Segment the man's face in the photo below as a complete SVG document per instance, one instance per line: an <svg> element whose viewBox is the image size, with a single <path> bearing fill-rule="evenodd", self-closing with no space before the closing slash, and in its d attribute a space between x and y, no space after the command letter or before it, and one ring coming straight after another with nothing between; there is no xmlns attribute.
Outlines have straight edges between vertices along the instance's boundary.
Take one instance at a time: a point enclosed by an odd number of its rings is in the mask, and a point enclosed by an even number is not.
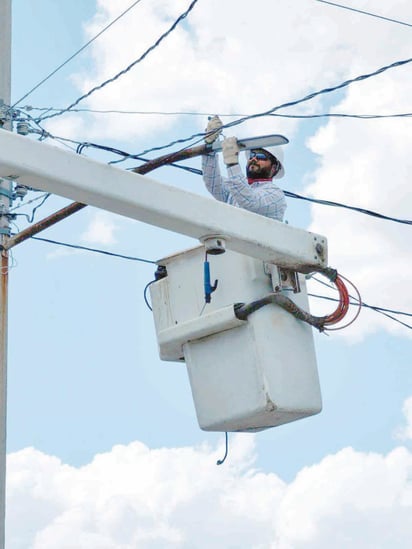
<svg viewBox="0 0 412 549"><path fill-rule="evenodd" d="M255 179L268 179L273 177L274 168L272 162L268 155L263 150L258 149L250 151L250 157L247 163L246 172L248 178Z"/></svg>

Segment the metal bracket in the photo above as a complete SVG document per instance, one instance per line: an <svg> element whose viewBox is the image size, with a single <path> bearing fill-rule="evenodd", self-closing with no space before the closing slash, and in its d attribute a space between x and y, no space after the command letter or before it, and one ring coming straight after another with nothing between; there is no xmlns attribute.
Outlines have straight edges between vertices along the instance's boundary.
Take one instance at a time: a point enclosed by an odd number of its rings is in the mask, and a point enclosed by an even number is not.
<svg viewBox="0 0 412 549"><path fill-rule="evenodd" d="M278 268L279 276L281 287L281 289L292 289L294 293L301 293L300 281L299 283L298 272L282 268Z"/></svg>
<svg viewBox="0 0 412 549"><path fill-rule="evenodd" d="M293 293L300 293L301 289L297 271L295 271L278 267L276 265L269 263L264 263L264 272L271 277L273 290L275 293L279 292L284 289L293 290Z"/></svg>

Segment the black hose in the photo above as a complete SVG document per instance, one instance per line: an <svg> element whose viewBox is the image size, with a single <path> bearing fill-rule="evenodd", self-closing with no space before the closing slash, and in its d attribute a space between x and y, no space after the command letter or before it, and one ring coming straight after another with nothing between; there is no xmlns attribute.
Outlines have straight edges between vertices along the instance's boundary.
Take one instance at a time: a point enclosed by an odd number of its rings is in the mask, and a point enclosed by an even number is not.
<svg viewBox="0 0 412 549"><path fill-rule="evenodd" d="M319 317L314 316L298 307L291 299L281 294L276 293L272 293L260 299L247 304L236 304L234 308L235 316L241 320L246 320L249 315L268 304L273 303L279 306L291 314L296 318L309 324L315 327L320 331L323 331L325 322L328 318L327 316Z"/></svg>

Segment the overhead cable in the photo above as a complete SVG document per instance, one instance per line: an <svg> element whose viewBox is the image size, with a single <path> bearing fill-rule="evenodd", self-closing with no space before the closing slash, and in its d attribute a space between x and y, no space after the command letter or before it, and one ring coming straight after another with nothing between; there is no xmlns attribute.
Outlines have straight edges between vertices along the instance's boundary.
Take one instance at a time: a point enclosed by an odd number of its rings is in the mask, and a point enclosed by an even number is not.
<svg viewBox="0 0 412 549"><path fill-rule="evenodd" d="M108 109L100 109L77 108L79 109L71 109L70 112L75 113L110 114L133 115L166 116L208 116L211 114L206 112L180 111L140 111ZM337 117L361 119L378 119L393 118L412 117L412 113L378 114L360 114L338 113L324 113L304 115L298 115L274 113L269 116L284 118L299 119L308 119L328 117ZM49 112L61 112L62 108L57 108L51 107L47 108L43 107L35 107L26 105L23 109L29 111L33 110ZM251 116L250 114L244 113L216 113L216 115L222 118L227 117Z"/></svg>
<svg viewBox="0 0 412 549"><path fill-rule="evenodd" d="M31 213L31 215L29 215L25 213L16 213L10 214L14 217L21 216L26 217L28 223L33 223L35 216L36 211L43 206L43 205L46 201L51 195L50 193L45 193L47 194L43 195L41 203L34 207Z"/></svg>
<svg viewBox="0 0 412 549"><path fill-rule="evenodd" d="M246 116L222 126L224 128L233 127L251 119L264 117L272 114L276 111L306 102L320 95L330 93L346 87L353 83L362 81L378 75L389 70L412 62L412 58L397 61L389 65L384 66L370 73L368 73L352 78L332 87L325 88L311 93L300 99L287 102L263 112Z"/></svg>
<svg viewBox="0 0 412 549"><path fill-rule="evenodd" d="M39 237L32 236L29 238L36 240L54 244L75 249L87 251L101 254L105 255L124 259L152 264L157 264L156 261L149 260L137 257L123 255L103 250L77 245L62 242L50 239Z"/></svg>
<svg viewBox="0 0 412 549"><path fill-rule="evenodd" d="M306 201L317 204L343 208L384 220L395 222L401 224L412 225L412 220L402 219L376 212L368 209L328 200L312 198L305 196L283 189L285 196ZM149 161L145 156L132 154L122 150L101 144L90 142L82 142L71 139L53 135L44 130L43 138L49 138L54 139L69 147L73 150L68 144L68 142L77 146L76 151L80 155L84 149L90 147L109 152L123 157L122 160L133 159L145 162ZM202 175L202 171L199 169L175 163L166 165L198 175ZM112 161L108 164L114 164L119 161Z"/></svg>
<svg viewBox="0 0 412 549"><path fill-rule="evenodd" d="M362 305L368 308L372 309L381 314L393 320L410 329L412 329L412 326L411 326L396 318L388 314L388 311L394 314L404 314L407 316L412 316L408 313L404 313L397 311L393 311L384 308L373 306L368 305L362 301ZM334 289L334 287L315 277L313 277L313 281L314 280L324 286ZM349 295L350 298L359 301L351 295Z"/></svg>
<svg viewBox="0 0 412 549"><path fill-rule="evenodd" d="M345 81L332 87L325 88L309 94L300 99L287 102L262 112L242 117L236 120L223 125L221 129L226 129L243 123L248 120L270 116L276 111L303 103L323 94L327 94L344 88L353 83L365 80L378 75L386 71L412 62L412 58L397 61L389 65L384 66L370 73L367 73ZM154 147L143 151L138 154L143 155L148 153L168 148L174 145L187 142L197 138L205 136L207 132L201 132L192 135L186 138L179 139L162 146Z"/></svg>
<svg viewBox="0 0 412 549"><path fill-rule="evenodd" d="M387 220L402 224L412 225L412 220L401 219L388 216L378 213L374 211L358 207L348 205L341 203L325 200L306 197L289 191L283 190L285 196L299 199L323 205L339 207L347 209L371 216L381 219Z"/></svg>
<svg viewBox="0 0 412 549"><path fill-rule="evenodd" d="M20 203L9 210L11 212L12 212L33 203L43 199L43 198L49 194L50 193L43 193L42 195L34 198L25 202ZM36 190L31 188L27 190L34 191ZM42 191L37 191L37 190L35 191L40 192Z"/></svg>
<svg viewBox="0 0 412 549"><path fill-rule="evenodd" d="M107 146L94 143L90 142L75 142L78 146L76 150L77 154L82 154L83 150L89 147L107 151L124 157L120 160L116 160L108 162L108 164L112 165L128 159L135 159L143 162L147 162L150 160L140 155L133 155L124 151ZM186 171L188 171L197 175L202 175L202 171L195 168L174 163L170 163L169 166ZM58 138L54 136L50 135L51 138L65 140L64 138ZM67 140L73 142L73 140Z"/></svg>
<svg viewBox="0 0 412 549"><path fill-rule="evenodd" d="M395 222L401 224L412 225L412 220L402 219L383 214L367 209L338 202L327 200L308 197L283 189L285 196L327 206L338 207L350 210L384 220ZM81 142L61 137L57 137L47 132L47 137L60 141L62 144L66 141L77 145L76 153L81 154L85 148L90 147L113 153L121 156L125 159L135 159L144 162L150 161L145 156L131 154L121 150L107 146L91 142ZM196 175L202 175L202 171L199 169L175 163L167 164L167 166L187 171ZM116 160L108 163L115 164Z"/></svg>
<svg viewBox="0 0 412 549"><path fill-rule="evenodd" d="M123 255L102 250L78 245L70 244L55 240L32 236L32 239L62 246L106 255L123 259L152 264L156 264L158 262L137 257ZM400 323L406 327L412 329L412 327L405 323L389 315L388 313L412 317L411 313L393 310L381 307L369 305L362 301L361 306L367 308L374 310L379 313L383 314L393 320ZM307 294L313 297L338 302L339 300L331 297L316 295L318 294ZM349 303L353 305L359 305L358 300ZM314 278L318 282L330 287L329 285L319 280ZM352 299L355 299L351 296Z"/></svg>
<svg viewBox="0 0 412 549"><path fill-rule="evenodd" d="M401 315L412 316L412 314L404 312L398 311L393 311L389 309L374 306L366 304L362 301L360 305L363 308L367 308L375 311L400 324L409 329L412 329L412 326L390 315L389 313ZM308 296L326 300L331 301L338 302L339 300L335 298L320 295L316 294L308 293ZM354 301L350 301L350 305L354 305L359 306L358 302Z"/></svg>
<svg viewBox="0 0 412 549"><path fill-rule="evenodd" d="M12 107L13 108L26 98L54 75L62 68L70 62L74 58L89 46L93 42L99 37L120 19L140 2L142 0L137 0L125 10L118 16L107 25L97 34L61 64L47 76L43 79L35 86L28 92L17 101L16 101Z"/></svg>
<svg viewBox="0 0 412 549"><path fill-rule="evenodd" d="M362 307L372 309L378 312L384 312L411 317L412 319L412 313L405 312L382 307L374 306L366 304L362 300ZM337 302L339 299L327 296L317 295L319 294L307 293L312 297L320 298L326 300ZM350 301L350 305L358 305L358 301ZM321 281L315 279L319 282ZM332 286L327 286L330 287Z"/></svg>
<svg viewBox="0 0 412 549"><path fill-rule="evenodd" d="M410 27L412 27L412 24L402 21L390 18L369 12L361 10L348 6L324 0L314 0L324 4L328 4L337 7L349 10L355 12L370 16L381 19L386 21L391 22Z"/></svg>
<svg viewBox="0 0 412 549"><path fill-rule="evenodd" d="M169 29L160 36L153 45L148 48L141 56L111 78L94 87L67 107L56 113L39 118L43 120L59 116L71 110L75 106L98 90L113 82L131 70L135 66L146 58L148 54L158 47L163 40L172 32L173 32L180 22L185 19L194 7L198 0L192 0L192 1L187 10L179 16Z"/></svg>

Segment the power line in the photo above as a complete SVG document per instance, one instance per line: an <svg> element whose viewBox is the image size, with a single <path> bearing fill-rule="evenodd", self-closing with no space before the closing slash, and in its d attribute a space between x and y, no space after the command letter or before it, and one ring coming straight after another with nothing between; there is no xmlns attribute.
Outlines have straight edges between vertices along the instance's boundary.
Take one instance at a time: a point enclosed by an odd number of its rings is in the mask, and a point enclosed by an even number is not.
<svg viewBox="0 0 412 549"><path fill-rule="evenodd" d="M396 118L411 117L412 113L400 113L384 115L370 114L357 114L335 113L325 113L309 115L288 115L276 113L268 115L268 116L288 118L297 119L309 119L329 117L344 118L351 118L368 120L369 119L377 119Z"/></svg>
<svg viewBox="0 0 412 549"><path fill-rule="evenodd" d="M149 260L137 257L123 255L103 250L77 245L62 242L44 238L40 237L31 236L30 238L36 240L54 244L75 249L87 251L101 254L114 257L130 260L134 261L147 263L157 265L156 261Z"/></svg>
<svg viewBox="0 0 412 549"><path fill-rule="evenodd" d="M337 207L343 208L374 217L380 219L408 225L412 225L412 220L402 219L389 216L367 209L328 200L318 199L306 197L283 189L285 196L310 202L322 205ZM128 159L136 159L146 162L149 160L139 155L129 155L128 153L93 143L83 143L78 150L79 153L86 146L94 147L112 152L124 156L123 160ZM197 175L202 175L201 170L194 168L174 163L167 165L181 169L186 170Z"/></svg>
<svg viewBox="0 0 412 549"><path fill-rule="evenodd" d="M134 155L121 150L106 146L90 142L76 142L78 145L76 152L81 155L84 149L89 147L107 151L124 157L120 160L117 160L108 162L108 164L114 164L119 163L125 160L131 159L135 159L144 162L148 162L148 159L139 155ZM202 171L195 168L174 163L171 163L167 165L181 170L188 171L197 175L202 175ZM65 138L58 138L49 134L49 137L60 140L65 141ZM74 142L74 141L69 139L68 141Z"/></svg>
<svg viewBox="0 0 412 549"><path fill-rule="evenodd" d="M289 191L283 189L285 196L306 201L317 204L343 208L384 220L395 222L401 224L412 225L412 220L402 219L379 213L368 209L332 201L328 200L311 198ZM54 139L67 146L68 143L77 145L76 153L81 154L84 148L89 147L107 151L123 157L121 161L133 159L145 162L149 160L144 156L139 154L135 155L112 147L90 142L82 142L71 139L55 136L42 129L42 137ZM202 171L193 167L172 163L167 166L188 171L197 175L202 175ZM120 161L112 161L108 164L114 164Z"/></svg>
<svg viewBox="0 0 412 549"><path fill-rule="evenodd" d="M401 224L412 225L412 220L402 219L379 213L368 209L328 200L311 198L289 191L282 189L285 195L290 198L298 199L322 205L344 208L353 211L380 219L395 222ZM61 137L57 137L47 132L45 136L59 141L63 143L66 141L77 145L76 153L81 154L84 148L89 147L107 151L119 155L123 157L121 161L131 159L139 160L143 162L148 162L147 158L140 155L131 154L124 151L100 144L89 142L81 142ZM166 165L175 168L184 170L197 175L202 175L202 171L192 167L174 163ZM113 164L118 161L112 161L108 164Z"/></svg>
<svg viewBox="0 0 412 549"><path fill-rule="evenodd" d="M408 58L408 59L397 61L389 65L384 66L370 73L367 73L345 81L332 87L322 89L311 93L298 100L290 101L277 106L263 112L245 116L223 125L221 129L226 129L243 123L248 120L272 115L276 111L303 103L323 94L327 94L344 88L353 83L368 79L378 75L386 71L412 62L412 58ZM188 137L173 141L165 145L151 148L143 151L138 154L143 155L148 154L148 153L165 149L177 144L188 142L196 138L203 138L206 134L206 132L199 132Z"/></svg>
<svg viewBox="0 0 412 549"><path fill-rule="evenodd" d="M132 154L112 147L90 142L82 142L71 139L55 136L51 134L39 126L42 130L31 130L41 134L41 138L51 138L56 140L67 146L67 143L78 145L76 151L80 155L85 147L92 147L97 149L104 150L122 156L122 160L108 162L112 164L130 159L134 159L146 162L149 160L141 154ZM332 201L328 200L311 198L288 191L283 189L285 196L310 202L322 205L338 207L354 211L380 219L395 222L401 224L412 225L412 220L402 219L376 212L368 209ZM202 175L201 170L188 166L175 163L170 163L169 166L191 172L197 175ZM29 120L35 121L29 114L28 116Z"/></svg>
<svg viewBox="0 0 412 549"><path fill-rule="evenodd" d="M38 237L31 236L32 239L62 246L91 252L124 259L157 265L156 261L149 260L137 257L123 255L110 252L103 250L77 245L66 243L59 241ZM412 329L412 326L409 325L389 315L388 312L400 315L405 315L409 317L412 317L411 313L402 312L366 304L367 303L362 302L361 307L369 308L384 315L408 328ZM320 296L316 294L308 294L310 296L337 302L339 300L325 296ZM315 278L313 279L329 288L331 286ZM154 282L154 279L145 287L145 292L150 284ZM355 301L350 304L359 305L359 301Z"/></svg>
<svg viewBox="0 0 412 549"><path fill-rule="evenodd" d="M28 223L33 223L35 216L36 211L43 206L46 201L51 195L50 193L45 193L47 194L43 195L41 203L34 207L31 213L31 215L29 215L25 213L16 213L10 214L14 217L21 216L26 217Z"/></svg>
<svg viewBox="0 0 412 549"><path fill-rule="evenodd" d="M263 112L241 118L239 120L231 122L223 126L225 128L238 125L250 119L258 118L273 114L275 111L297 105L310 100L320 95L330 93L346 87L353 83L365 80L378 75L386 71L412 62L412 58L407 58L409 59L397 61L389 65L384 66L370 73L367 73L345 81L340 84L313 92L300 99L287 102Z"/></svg>
<svg viewBox="0 0 412 549"><path fill-rule="evenodd" d="M399 24L410 27L412 27L412 24L407 23L403 21L397 20L365 11L357 9L351 7L336 3L324 0L315 0L315 1L326 4L345 9L366 15L381 19L387 21Z"/></svg>
<svg viewBox="0 0 412 549"><path fill-rule="evenodd" d="M14 104L11 108L13 108L37 89L44 83L48 80L62 68L85 49L113 25L140 2L142 0L137 0L131 5L116 18L113 20L96 35L85 44L61 64L53 71L16 102Z"/></svg>
<svg viewBox="0 0 412 549"><path fill-rule="evenodd" d="M394 310L386 308L376 306L372 306L362 302L362 307L373 309L379 312L386 312L394 314L407 316L412 318L412 313L403 312L403 311ZM340 300L328 296L324 296L316 294L308 293L311 297L321 298L327 300L336 302ZM350 304L353 305L358 305L358 301L351 301ZM332 288L332 285L327 287ZM316 279L319 283L320 281Z"/></svg>
<svg viewBox="0 0 412 549"><path fill-rule="evenodd" d="M366 120L371 119L399 118L406 117L411 117L412 113L400 113L384 115L370 114L357 114L335 113L325 113L309 115L288 115L276 113L277 114L271 114L268 116L288 118L304 119L308 119L328 117L334 117L362 119Z"/></svg>
<svg viewBox="0 0 412 549"><path fill-rule="evenodd" d="M394 314L404 315L412 317L412 314L398 311L393 311L389 309L369 305L363 302L360 304L358 302L352 301L351 300L350 304L359 306L359 305L363 308L367 308L373 310L378 313L382 314L392 320L412 330L412 326L388 314L388 312L392 312ZM338 299L325 296L317 295L318 294L307 293L308 296L335 302L339 301Z"/></svg>
<svg viewBox="0 0 412 549"><path fill-rule="evenodd" d="M412 326L388 314L388 311L397 314L403 314L408 316L412 316L407 313L402 313L399 311L392 311L389 309L385 309L382 307L377 307L373 305L369 305L362 301L362 305L367 308L372 309L377 312L397 322L403 326L412 330ZM331 286L322 280L320 280L317 278L313 277L313 279L320 284L329 288L335 289L334 286ZM349 295L350 299L355 299L350 294Z"/></svg>
<svg viewBox="0 0 412 549"><path fill-rule="evenodd" d="M11 212L26 206L34 202L41 200L49 194L50 193L45 193L41 195L26 202L23 202L14 207L9 210ZM30 188L31 191L34 191L34 189Z"/></svg>
<svg viewBox="0 0 412 549"><path fill-rule="evenodd" d="M145 59L147 55L160 45L161 42L172 32L173 32L180 22L185 19L194 7L198 0L192 0L192 1L187 10L179 16L169 29L158 38L155 43L151 46L137 59L113 77L94 87L85 94L81 96L69 106L59 112L39 118L43 120L59 116L71 110L75 106L98 90L113 82L123 75L130 71L133 67Z"/></svg>
<svg viewBox="0 0 412 549"><path fill-rule="evenodd" d="M331 201L327 200L317 199L306 197L289 191L283 190L284 194L289 197L295 198L323 205L345 208L356 212L375 217L380 219L387 220L402 224L412 225L412 220L401 219L388 216L378 213L374 211L358 207L348 205L341 203Z"/></svg>
<svg viewBox="0 0 412 549"><path fill-rule="evenodd" d="M211 114L206 112L174 111L135 111L110 109L105 110L82 108L72 109L69 112L76 113L111 114L131 115L168 116L208 116ZM337 117L361 119L378 119L393 118L412 117L412 113L399 113L382 115L376 114L360 114L338 113L323 113L308 115L299 115L275 113L267 116L297 119L308 119L328 117ZM65 109L49 107L44 108L29 106L25 106L24 110L32 110L52 112L60 112ZM251 116L250 114L244 113L214 113L221 118L228 117Z"/></svg>

